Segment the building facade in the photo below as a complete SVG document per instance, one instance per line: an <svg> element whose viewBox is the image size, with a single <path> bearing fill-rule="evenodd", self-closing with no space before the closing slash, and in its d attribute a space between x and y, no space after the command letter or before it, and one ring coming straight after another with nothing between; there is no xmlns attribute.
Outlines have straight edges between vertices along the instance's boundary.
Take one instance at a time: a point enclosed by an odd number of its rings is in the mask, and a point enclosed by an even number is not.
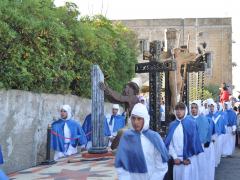
<svg viewBox="0 0 240 180"><path fill-rule="evenodd" d="M139 42L139 47L140 53L139 58L139 62L143 62L141 53L149 48L149 42L156 40L164 41L165 30L169 28L173 28L177 30L179 34L179 46L189 44L189 52L197 52L197 47L201 47L201 43L206 42L207 46L206 51L208 55L207 58L207 67L206 76L205 80L206 84L212 84L219 85L223 82L226 82L228 84L232 84L232 23L231 18L187 18L185 19L148 19L126 20L120 20L122 23L131 29L136 32ZM141 75L143 83L147 80L146 76Z"/></svg>

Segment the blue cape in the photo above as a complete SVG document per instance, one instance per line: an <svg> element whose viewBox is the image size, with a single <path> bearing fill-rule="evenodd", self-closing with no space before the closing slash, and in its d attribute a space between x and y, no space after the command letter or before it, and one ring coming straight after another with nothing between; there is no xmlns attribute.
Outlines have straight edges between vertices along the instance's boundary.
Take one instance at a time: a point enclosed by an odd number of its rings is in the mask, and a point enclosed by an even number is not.
<svg viewBox="0 0 240 180"><path fill-rule="evenodd" d="M197 126L195 122L188 117L186 117L180 122L182 122L184 138L183 157L183 159L188 159L188 158L203 152L203 147L202 149L201 143L197 130ZM174 132L177 126L179 125L180 121L176 120L172 122L171 121L169 128L169 130L167 136L165 140L165 145L166 143L167 148L169 148L170 143L172 139Z"/></svg>
<svg viewBox="0 0 240 180"><path fill-rule="evenodd" d="M87 115L82 126L84 132L85 132L87 139L87 141L91 141L92 131L91 115L90 113L89 115ZM105 136L109 136L111 135L107 121L106 117L104 120L104 134Z"/></svg>
<svg viewBox="0 0 240 180"><path fill-rule="evenodd" d="M141 143L140 133L133 130L127 130L122 136L118 147L117 152L115 159L115 167L118 168L120 167L127 171L131 173L144 173L148 172ZM166 148L159 134L149 129L147 130L142 132L144 136L148 137L147 138L161 154L163 162L167 162L169 158L167 149Z"/></svg>
<svg viewBox="0 0 240 180"><path fill-rule="evenodd" d="M224 111L224 118L226 121L226 125L229 126L237 125L237 116L235 112L231 109L229 110Z"/></svg>
<svg viewBox="0 0 240 180"><path fill-rule="evenodd" d="M0 170L0 180L9 180L9 179L1 169ZM2 152L1 149L1 144L0 146L0 164L3 164L4 163L3 158Z"/></svg>
<svg viewBox="0 0 240 180"><path fill-rule="evenodd" d="M212 121L214 120L211 118L217 118L219 115L220 117L217 122L216 124L213 122L214 126L214 133L218 134L218 135L227 133L226 132L225 125L227 125L222 112L218 112L212 113L210 112L206 117L210 120L208 121Z"/></svg>
<svg viewBox="0 0 240 180"><path fill-rule="evenodd" d="M119 115L114 115L116 116L112 115L110 120L110 122L113 117L114 119L114 121L113 132L117 132L117 131L125 126L125 116Z"/></svg>
<svg viewBox="0 0 240 180"><path fill-rule="evenodd" d="M208 142L211 142L211 138L214 133L215 135L215 125L211 118L209 118L206 116L205 116L207 119L210 126L207 139L208 139Z"/></svg>
<svg viewBox="0 0 240 180"><path fill-rule="evenodd" d="M1 144L0 146L0 164L3 164L4 163L3 158L2 152L1 149Z"/></svg>
<svg viewBox="0 0 240 180"><path fill-rule="evenodd" d="M0 180L9 180L9 179L1 169L0 170Z"/></svg>
<svg viewBox="0 0 240 180"><path fill-rule="evenodd" d="M194 116L189 116L189 118L196 122L198 132L201 143L203 144L207 142L209 142L208 139L208 134L210 129L210 125L207 118L205 116L201 115L200 115L196 118L192 117Z"/></svg>
<svg viewBox="0 0 240 180"><path fill-rule="evenodd" d="M71 138L74 138L70 140L70 144L74 147L75 147L78 145L82 145L87 143L87 140L84 131L83 131L81 126L80 123L77 122L71 119L66 121L61 119L59 119L59 120L53 123L52 124L52 131L53 131L59 135L59 136L57 136L53 134L51 134L51 147L56 151L65 152L64 143L64 138L61 138L64 137L64 126L66 122L71 132ZM60 135L61 137L59 137Z"/></svg>

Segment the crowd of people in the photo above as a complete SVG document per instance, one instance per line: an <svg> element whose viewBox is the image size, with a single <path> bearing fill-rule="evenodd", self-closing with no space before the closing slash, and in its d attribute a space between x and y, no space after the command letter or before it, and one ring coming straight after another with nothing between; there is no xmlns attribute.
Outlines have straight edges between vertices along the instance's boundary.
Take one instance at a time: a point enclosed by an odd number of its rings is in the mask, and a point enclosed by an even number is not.
<svg viewBox="0 0 240 180"><path fill-rule="evenodd" d="M188 109L184 103L178 103L175 108L175 120L170 123L168 132L163 142L160 136L149 129L149 116L147 108L143 103L136 104L133 109L132 114L130 118L132 127L127 131L124 134L120 142L117 152L115 165L118 172L119 179L164 179L164 176L168 176L168 169L167 162L173 163L173 173L172 175L174 180L205 180L214 180L215 169L220 164L221 158L230 157L234 153L237 128L237 115L232 108L229 101L223 102L222 106L218 107L217 103L212 99L205 100L206 108L201 105L201 101L194 101L190 103L190 111L188 114Z"/></svg>
<svg viewBox="0 0 240 180"><path fill-rule="evenodd" d="M112 115L105 115L103 120L104 126L105 146L115 147L111 149L116 149L115 166L120 180L141 179L148 180L158 179L160 180L169 177L170 171L169 164L173 164L172 176L174 180L214 180L215 169L220 163L222 158L231 157L235 149L235 144L240 145L240 105L234 110L232 106L235 104L230 97L228 90L223 86L220 95L220 102L216 102L212 99L205 100L202 105L201 100L196 100L190 103L190 107L186 107L185 103L179 102L175 107L175 120L170 123L166 137L162 138L158 133L149 129L149 112L146 99L142 97L139 98L139 102L133 108L130 116L128 126L126 123L125 113L120 114L120 107L117 103L112 106ZM91 114L87 115L82 126L73 118L70 105L63 105L60 109L60 119L52 123L51 147L55 151L54 160L74 154L78 153L78 145L83 149L88 149L92 147L92 125ZM7 179L4 173L0 170L0 179ZM4 163L0 146L0 164ZM164 115L164 101L159 111Z"/></svg>

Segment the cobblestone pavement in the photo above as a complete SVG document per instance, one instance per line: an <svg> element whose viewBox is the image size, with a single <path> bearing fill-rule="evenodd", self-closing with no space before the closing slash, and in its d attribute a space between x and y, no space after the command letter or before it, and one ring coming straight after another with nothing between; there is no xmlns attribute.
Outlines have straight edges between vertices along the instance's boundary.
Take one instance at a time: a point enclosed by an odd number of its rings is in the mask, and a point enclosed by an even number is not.
<svg viewBox="0 0 240 180"><path fill-rule="evenodd" d="M50 180L117 180L117 175L114 166L114 157L110 157L102 158L96 161L91 161L91 159L86 161L79 155L68 158L61 159L58 163L53 165L39 166L28 169L9 175L11 180L45 180L43 179ZM220 165L216 169L215 180L240 180L240 149L237 148L232 158L222 158ZM68 163L68 160L79 161L74 163Z"/></svg>
<svg viewBox="0 0 240 180"><path fill-rule="evenodd" d="M114 164L114 157L111 157L99 158L92 161L92 159L83 159L80 155L76 155L74 156L69 157L71 158L66 158L62 159L55 164L53 165L38 166L11 174L9 176L11 180L113 180L117 179L117 175L115 171ZM79 162L69 163L68 164L68 160L74 161L78 161Z"/></svg>

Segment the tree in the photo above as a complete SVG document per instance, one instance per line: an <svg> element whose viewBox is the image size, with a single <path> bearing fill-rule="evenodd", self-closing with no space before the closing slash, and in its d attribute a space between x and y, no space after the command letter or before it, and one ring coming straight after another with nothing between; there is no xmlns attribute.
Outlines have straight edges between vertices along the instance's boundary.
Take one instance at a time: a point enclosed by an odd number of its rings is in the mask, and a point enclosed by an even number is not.
<svg viewBox="0 0 240 180"><path fill-rule="evenodd" d="M3 0L0 4L0 57L1 61L0 68L0 88L6 88L19 89L39 92L56 93L70 93L86 97L90 97L90 69L92 64L99 64L104 73L105 77L107 81L113 89L120 91L126 82L130 80L134 75L134 65L137 61L136 35L131 31L122 25L113 23L102 16L86 17L79 18L79 13L75 4L69 3L62 7L56 8L52 0L25 0L21 1L17 0Z"/></svg>

